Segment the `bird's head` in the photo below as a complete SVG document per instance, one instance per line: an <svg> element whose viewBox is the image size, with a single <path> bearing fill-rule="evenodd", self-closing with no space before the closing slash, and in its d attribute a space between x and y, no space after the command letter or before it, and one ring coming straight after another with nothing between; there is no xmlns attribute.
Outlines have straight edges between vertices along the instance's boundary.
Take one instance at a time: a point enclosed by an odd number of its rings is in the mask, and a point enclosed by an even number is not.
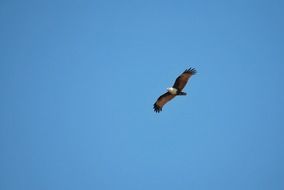
<svg viewBox="0 0 284 190"><path fill-rule="evenodd" d="M172 91L174 89L172 87L168 87L167 90L168 91Z"/></svg>
<svg viewBox="0 0 284 190"><path fill-rule="evenodd" d="M177 93L177 89L173 88L174 87L171 87L167 88L167 91L171 93L172 94L176 94Z"/></svg>

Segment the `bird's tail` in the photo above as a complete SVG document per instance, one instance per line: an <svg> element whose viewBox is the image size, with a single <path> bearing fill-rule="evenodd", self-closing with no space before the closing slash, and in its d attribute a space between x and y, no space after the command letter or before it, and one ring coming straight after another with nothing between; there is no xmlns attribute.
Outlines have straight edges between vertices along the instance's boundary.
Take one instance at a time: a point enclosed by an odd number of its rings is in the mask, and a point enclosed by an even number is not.
<svg viewBox="0 0 284 190"><path fill-rule="evenodd" d="M179 95L187 95L187 93L185 92L179 92L178 96Z"/></svg>

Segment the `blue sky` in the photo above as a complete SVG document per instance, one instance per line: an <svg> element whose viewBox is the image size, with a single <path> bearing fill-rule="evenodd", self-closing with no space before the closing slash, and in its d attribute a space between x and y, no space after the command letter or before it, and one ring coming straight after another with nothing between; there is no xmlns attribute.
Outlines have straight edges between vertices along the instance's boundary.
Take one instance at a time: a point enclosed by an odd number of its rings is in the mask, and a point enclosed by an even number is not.
<svg viewBox="0 0 284 190"><path fill-rule="evenodd" d="M15 1L1 0L0 5L0 88L0 190L30 189L57 190L67 189L128 190L162 189L195 190L284 190L284 84L284 34L284 2L279 0L198 1L174 0L117 1L111 0L79 1ZM185 89L189 96L176 98L164 107L163 112L157 114L153 112L152 106L158 96L165 92L179 74L190 66L198 70Z"/></svg>

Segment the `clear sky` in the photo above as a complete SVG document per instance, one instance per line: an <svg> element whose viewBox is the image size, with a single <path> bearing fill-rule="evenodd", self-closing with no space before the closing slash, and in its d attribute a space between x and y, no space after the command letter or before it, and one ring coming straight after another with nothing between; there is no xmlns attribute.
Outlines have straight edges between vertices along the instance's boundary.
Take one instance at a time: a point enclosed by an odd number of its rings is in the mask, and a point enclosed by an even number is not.
<svg viewBox="0 0 284 190"><path fill-rule="evenodd" d="M80 190L84 189L111 190L284 190L284 38L284 0L237 0L233 1L219 0L95 0L91 1L74 0L26 1L0 0L0 7L0 155L0 190ZM185 88L188 96L175 98L157 115L151 107L158 96L171 86L178 75L189 67L194 67L198 72Z"/></svg>

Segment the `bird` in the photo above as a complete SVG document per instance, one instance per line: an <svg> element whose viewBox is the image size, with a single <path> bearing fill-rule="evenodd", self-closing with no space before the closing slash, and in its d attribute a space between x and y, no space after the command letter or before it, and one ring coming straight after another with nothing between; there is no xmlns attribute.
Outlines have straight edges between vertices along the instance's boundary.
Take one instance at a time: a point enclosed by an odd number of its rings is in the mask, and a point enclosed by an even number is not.
<svg viewBox="0 0 284 190"><path fill-rule="evenodd" d="M154 111L157 113L161 112L164 105L171 100L176 96L183 96L187 95L187 93L182 91L186 85L188 81L191 76L196 74L197 72L195 68L191 68L190 66L190 68L185 70L182 74L177 77L173 86L169 88L167 88L167 92L160 96L156 101L153 106Z"/></svg>

